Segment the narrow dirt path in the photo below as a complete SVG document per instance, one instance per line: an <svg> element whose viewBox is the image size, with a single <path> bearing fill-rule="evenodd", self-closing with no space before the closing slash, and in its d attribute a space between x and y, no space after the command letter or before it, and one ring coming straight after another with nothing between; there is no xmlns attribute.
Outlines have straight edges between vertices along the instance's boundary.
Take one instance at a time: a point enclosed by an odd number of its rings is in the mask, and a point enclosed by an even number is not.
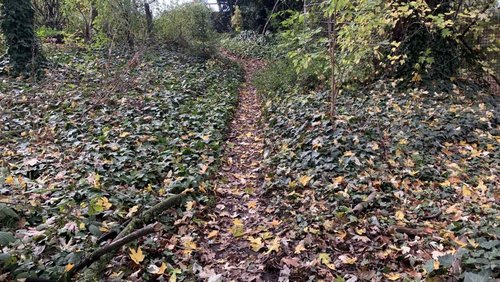
<svg viewBox="0 0 500 282"><path fill-rule="evenodd" d="M230 135L225 149L223 166L215 181L216 201L212 208L204 211L210 220L205 224L201 233L205 235L200 237L196 243L199 254L197 262L203 269L199 278L212 278L208 281L277 281L279 270L269 267L269 258L279 249L280 239L274 235L279 223L266 217L265 200L259 197L263 177L260 170L264 144L260 122L261 115L260 102L255 89L251 83L253 75L262 68L263 64L256 60L245 60L226 54L231 59L239 62L245 68L246 80L239 93L239 104L235 117L230 126Z"/></svg>

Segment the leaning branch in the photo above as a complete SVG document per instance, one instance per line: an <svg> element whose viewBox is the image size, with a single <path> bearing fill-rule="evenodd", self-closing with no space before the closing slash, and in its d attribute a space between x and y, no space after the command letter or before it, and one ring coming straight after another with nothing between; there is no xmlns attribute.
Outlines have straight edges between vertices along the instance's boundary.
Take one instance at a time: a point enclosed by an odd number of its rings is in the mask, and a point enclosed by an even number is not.
<svg viewBox="0 0 500 282"><path fill-rule="evenodd" d="M113 252L125 245L149 234L159 232L162 228L162 224L156 222L156 223L148 225L143 228L137 230L111 243L100 248L95 251L81 262L75 266L69 271L64 274L58 281L67 281L71 279L77 273L81 270L87 267L99 259L104 255L110 252Z"/></svg>

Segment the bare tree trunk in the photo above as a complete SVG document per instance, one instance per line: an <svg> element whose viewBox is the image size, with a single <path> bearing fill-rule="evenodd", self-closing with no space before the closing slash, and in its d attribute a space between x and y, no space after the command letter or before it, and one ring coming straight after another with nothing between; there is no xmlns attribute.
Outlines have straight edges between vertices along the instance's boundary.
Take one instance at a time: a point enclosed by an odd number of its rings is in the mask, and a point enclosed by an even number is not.
<svg viewBox="0 0 500 282"><path fill-rule="evenodd" d="M144 7L146 18L147 29L147 33L148 39L151 39L153 27L153 16L150 7L149 3L145 2L144 3Z"/></svg>
<svg viewBox="0 0 500 282"><path fill-rule="evenodd" d="M328 24L329 49L329 53L331 69L331 77L330 86L331 90L330 95L330 117L333 123L335 118L336 112L336 102L338 94L338 83L336 77L336 70L337 64L335 55L336 51L337 39L336 16L335 12L329 19Z"/></svg>

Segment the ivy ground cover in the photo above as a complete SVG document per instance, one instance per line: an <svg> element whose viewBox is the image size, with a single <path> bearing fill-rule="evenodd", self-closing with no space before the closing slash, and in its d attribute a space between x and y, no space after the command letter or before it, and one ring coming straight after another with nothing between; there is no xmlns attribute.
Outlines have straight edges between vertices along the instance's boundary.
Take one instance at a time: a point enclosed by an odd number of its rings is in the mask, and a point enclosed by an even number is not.
<svg viewBox="0 0 500 282"><path fill-rule="evenodd" d="M485 281L498 276L500 259L498 188L499 149L498 98L471 88L465 93L454 86L446 93L417 89L401 92L385 81L358 93L345 93L339 98L338 115L333 126L326 114L326 93L291 91L287 93L264 93L266 122L265 187L274 216L283 220L282 229L289 230L282 240L288 247L281 250L281 264L288 267L291 281L315 281L322 278L327 281L386 280L409 281L450 277L474 281Z"/></svg>
<svg viewBox="0 0 500 282"><path fill-rule="evenodd" d="M241 71L236 65L223 60L214 59L202 62L175 53L153 48L142 55L116 52L110 53L97 51L83 54L73 50L59 50L50 52L50 61L59 63L48 71L42 81L33 83L4 78L0 85L0 230L2 275L0 280L27 277L54 278L77 262L89 251L106 241L102 236L119 230L130 218L172 194L179 193L188 188L203 189L204 181L217 167L227 125L237 101L237 89L241 79Z"/></svg>

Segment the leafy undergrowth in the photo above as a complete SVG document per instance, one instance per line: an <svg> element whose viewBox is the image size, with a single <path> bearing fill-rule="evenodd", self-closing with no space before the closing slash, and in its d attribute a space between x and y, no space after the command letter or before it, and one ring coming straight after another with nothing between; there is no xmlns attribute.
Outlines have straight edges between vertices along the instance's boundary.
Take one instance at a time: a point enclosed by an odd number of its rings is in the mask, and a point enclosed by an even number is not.
<svg viewBox="0 0 500 282"><path fill-rule="evenodd" d="M125 221L170 195L188 188L198 188L217 168L227 127L237 101L237 89L242 77L240 68L233 64L219 59L199 62L175 53L157 49L147 51L138 65L130 54L117 52L109 59L101 52L79 54L75 51L61 50L50 54L50 60L59 62L59 67L48 71L43 81L36 83L4 78L0 87L0 214L3 278L32 276L53 277L79 261L84 254L106 240L97 240L104 234L122 229Z"/></svg>
<svg viewBox="0 0 500 282"><path fill-rule="evenodd" d="M433 277L460 277L470 281L487 281L488 276L498 277L500 260L498 193L499 143L498 98L474 89L463 92L455 87L448 93L436 93L418 89L400 92L386 82L382 82L361 93L344 94L339 98L337 123L334 129L325 113L327 97L325 93L269 93L265 95L266 134L265 167L267 172L265 186L269 198L269 206L275 207L274 213L284 221L282 226L288 230L285 239L289 247L281 252L282 260L291 270L290 279L298 281L315 280L319 278L346 280L356 277L362 280L429 280Z"/></svg>
<svg viewBox="0 0 500 282"><path fill-rule="evenodd" d="M236 55L242 58L246 58L263 59L271 57L276 51L273 44L274 40L273 36L269 34L263 35L257 33L253 31L243 31L230 37L222 38L221 41L221 45L225 49L231 53Z"/></svg>

